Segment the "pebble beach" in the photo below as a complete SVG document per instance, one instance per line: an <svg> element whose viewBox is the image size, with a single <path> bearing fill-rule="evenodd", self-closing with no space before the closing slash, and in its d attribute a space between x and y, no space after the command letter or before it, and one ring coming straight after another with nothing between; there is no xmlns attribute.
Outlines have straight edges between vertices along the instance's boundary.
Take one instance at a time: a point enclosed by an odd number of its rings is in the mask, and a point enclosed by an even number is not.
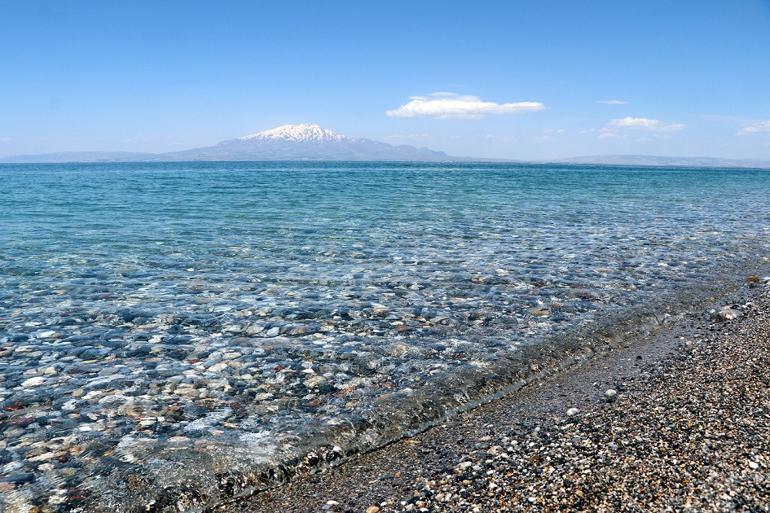
<svg viewBox="0 0 770 513"><path fill-rule="evenodd" d="M688 317L652 338L632 344L586 365L458 417L428 431L314 476L306 476L287 486L220 509L229 512L288 512L333 511L379 513L393 512L586 511L605 512L680 511L715 512L770 512L770 297L770 280L762 287L749 286L710 308Z"/></svg>

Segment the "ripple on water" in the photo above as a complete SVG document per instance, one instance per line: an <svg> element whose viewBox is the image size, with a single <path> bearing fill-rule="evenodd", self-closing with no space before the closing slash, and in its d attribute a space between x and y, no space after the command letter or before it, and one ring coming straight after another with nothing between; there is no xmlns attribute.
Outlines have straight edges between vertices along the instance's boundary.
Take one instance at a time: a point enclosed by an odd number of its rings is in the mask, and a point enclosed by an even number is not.
<svg viewBox="0 0 770 513"><path fill-rule="evenodd" d="M4 185L0 193L0 421L0 488L10 509L43 504L65 511L84 504L116 505L185 499L189 508L290 473L284 462L312 466L385 439L519 378L517 366L531 366L520 358L544 342L591 326L612 314L659 303L664 296L753 262L770 247L770 173L749 170L564 168L544 166L482 165L188 163L61 166L0 166ZM194 491L178 489L191 470L199 476Z"/></svg>

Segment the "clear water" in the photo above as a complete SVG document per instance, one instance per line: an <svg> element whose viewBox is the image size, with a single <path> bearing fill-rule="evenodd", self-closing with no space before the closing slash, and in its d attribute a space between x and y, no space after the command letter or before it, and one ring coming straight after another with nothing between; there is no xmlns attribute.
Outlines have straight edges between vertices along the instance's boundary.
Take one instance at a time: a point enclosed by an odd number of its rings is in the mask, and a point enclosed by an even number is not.
<svg viewBox="0 0 770 513"><path fill-rule="evenodd" d="M307 439L362 422L378 426L378 402L391 397L409 397L433 381L460 371L483 374L501 357L619 309L652 302L665 294L767 256L770 245L770 171L536 166L511 164L170 163L166 164L0 165L0 469L9 508L41 503L68 510L92 500L127 504L121 488L127 475L149 475L175 459L172 449L197 450L209 464L244 470L302 456ZM209 502L224 494L221 489L199 492L199 501ZM173 486L175 472L165 471L152 478ZM138 485L135 500L145 500L148 492Z"/></svg>

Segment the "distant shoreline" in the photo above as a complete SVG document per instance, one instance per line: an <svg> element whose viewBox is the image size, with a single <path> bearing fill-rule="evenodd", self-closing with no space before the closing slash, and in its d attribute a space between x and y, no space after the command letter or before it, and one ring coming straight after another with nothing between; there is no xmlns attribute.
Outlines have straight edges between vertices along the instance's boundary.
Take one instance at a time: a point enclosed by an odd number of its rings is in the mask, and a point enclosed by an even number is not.
<svg viewBox="0 0 770 513"><path fill-rule="evenodd" d="M576 168L594 166L605 166L623 168L669 169L673 168L692 169L729 169L752 170L770 170L770 161L764 162L719 161L720 163L705 164L700 160L689 163L680 162L684 159L678 159L672 163L648 163L593 161L550 160L544 161L529 161L486 159L448 160L355 160L333 159L288 159L256 160L246 159L240 160L160 160L156 159L140 160L76 160L54 161L17 161L6 159L0 159L0 167L42 165L48 166L59 165L152 164L177 163L203 164L248 163L257 163L272 164L279 163L322 164L326 163L363 164L369 163L386 164L448 165L456 164L471 165L499 165L552 166L556 165Z"/></svg>

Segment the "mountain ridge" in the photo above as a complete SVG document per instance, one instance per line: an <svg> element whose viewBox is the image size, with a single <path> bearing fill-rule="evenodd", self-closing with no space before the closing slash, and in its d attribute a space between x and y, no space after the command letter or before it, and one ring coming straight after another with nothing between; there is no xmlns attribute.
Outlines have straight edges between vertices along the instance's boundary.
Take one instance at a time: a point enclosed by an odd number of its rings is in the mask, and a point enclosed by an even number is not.
<svg viewBox="0 0 770 513"><path fill-rule="evenodd" d="M529 161L509 159L486 159L453 156L427 148L408 145L395 145L364 138L352 138L316 124L303 123L282 125L232 139L225 140L213 145L172 152L156 153L128 152L59 152L43 154L17 155L0 158L0 163L85 163L204 161L350 161L475 162L511 162L541 164L586 165L615 165L640 166L770 168L770 161L751 159L733 159L702 157L671 157L647 155L594 155L536 161Z"/></svg>
<svg viewBox="0 0 770 513"><path fill-rule="evenodd" d="M584 164L605 165L619 165L653 167L667 166L672 167L708 167L712 168L721 167L756 168L770 168L770 161L755 159L738 159L707 157L678 157L647 155L635 155L620 154L616 155L592 155L542 161L542 163L567 164L580 165Z"/></svg>

